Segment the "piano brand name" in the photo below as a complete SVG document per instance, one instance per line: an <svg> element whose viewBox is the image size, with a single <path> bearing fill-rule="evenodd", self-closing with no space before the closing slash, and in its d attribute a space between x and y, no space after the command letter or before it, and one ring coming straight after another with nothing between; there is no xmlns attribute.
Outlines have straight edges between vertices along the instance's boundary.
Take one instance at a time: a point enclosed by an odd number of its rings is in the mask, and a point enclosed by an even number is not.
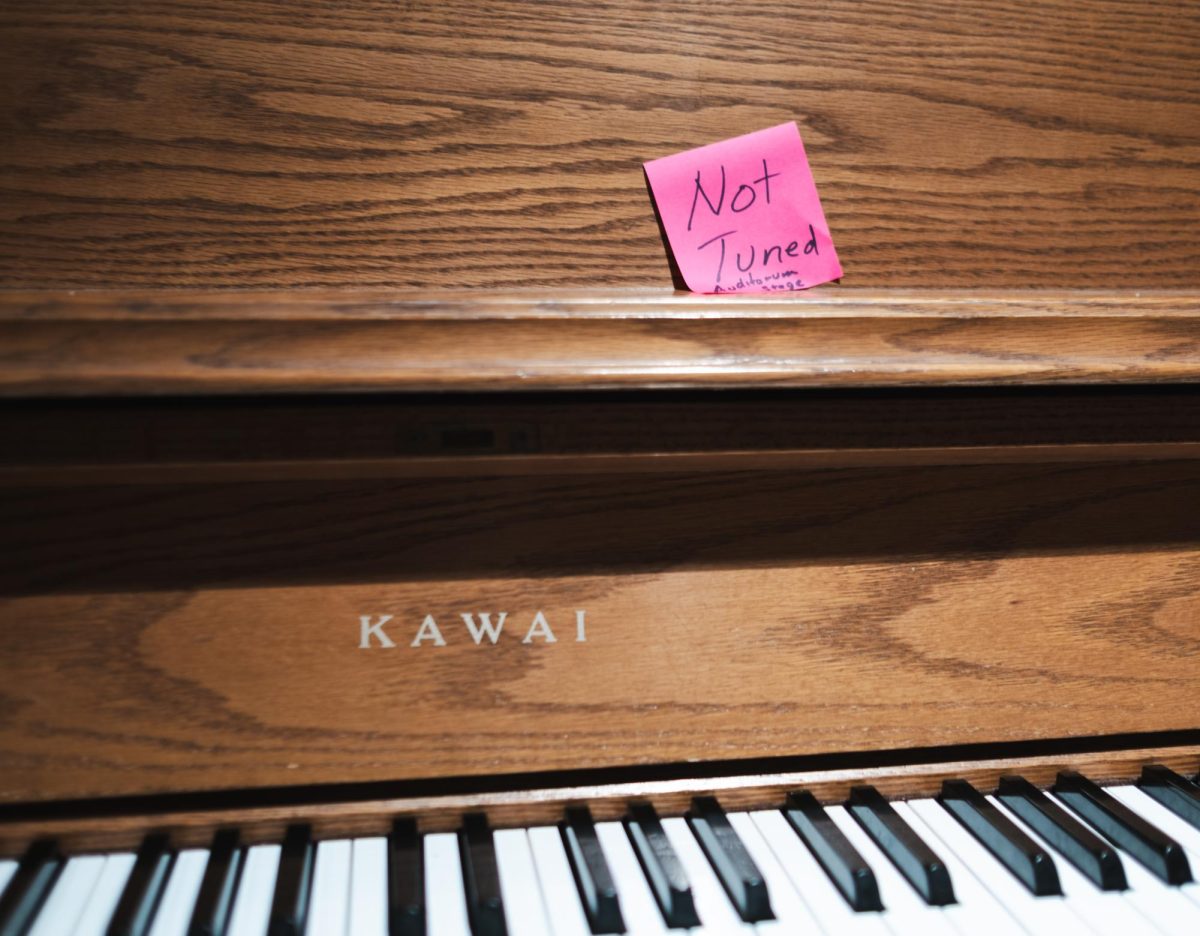
<svg viewBox="0 0 1200 936"><path fill-rule="evenodd" d="M418 623L416 615L407 625L390 614L365 614L358 617L358 649L391 649L404 645L412 648L429 647L443 647L454 641L472 641L476 646L495 645L505 635L524 644L556 644L560 639L587 642L586 610L575 610L573 620L564 621L557 616L553 625L545 612L538 609L528 619L523 615L510 622L508 611L459 612L456 617L444 616L440 625L434 614L425 614Z"/></svg>

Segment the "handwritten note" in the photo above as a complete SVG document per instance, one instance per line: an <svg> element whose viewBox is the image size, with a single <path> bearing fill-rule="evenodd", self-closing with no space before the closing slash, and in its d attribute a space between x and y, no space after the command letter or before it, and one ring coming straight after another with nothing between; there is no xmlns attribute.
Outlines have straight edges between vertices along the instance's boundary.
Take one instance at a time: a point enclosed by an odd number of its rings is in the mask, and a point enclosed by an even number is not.
<svg viewBox="0 0 1200 936"><path fill-rule="evenodd" d="M651 161L644 165L663 226L682 276L691 291L705 293L755 293L805 289L843 276L796 124L789 123Z"/></svg>

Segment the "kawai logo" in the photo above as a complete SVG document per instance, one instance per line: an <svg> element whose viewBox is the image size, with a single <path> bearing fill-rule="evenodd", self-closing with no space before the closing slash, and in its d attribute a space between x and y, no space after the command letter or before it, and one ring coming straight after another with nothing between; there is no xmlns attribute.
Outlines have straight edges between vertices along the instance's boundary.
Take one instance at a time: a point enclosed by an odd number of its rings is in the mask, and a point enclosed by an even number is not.
<svg viewBox="0 0 1200 936"><path fill-rule="evenodd" d="M433 614L426 614L419 625L413 624L407 628L390 614L359 616L359 649L392 649L403 643L414 648L425 646L442 647L456 640L466 640L459 628L463 628L475 645L496 644L509 622L508 612L489 612L458 613L458 620L440 625ZM550 645L560 641L545 613L539 610L533 614L526 628L523 616L519 625L509 627L509 634L519 634L521 644L545 643ZM573 642L586 642L586 611L578 610L574 612ZM562 632L570 631L570 626L560 623L556 624Z"/></svg>

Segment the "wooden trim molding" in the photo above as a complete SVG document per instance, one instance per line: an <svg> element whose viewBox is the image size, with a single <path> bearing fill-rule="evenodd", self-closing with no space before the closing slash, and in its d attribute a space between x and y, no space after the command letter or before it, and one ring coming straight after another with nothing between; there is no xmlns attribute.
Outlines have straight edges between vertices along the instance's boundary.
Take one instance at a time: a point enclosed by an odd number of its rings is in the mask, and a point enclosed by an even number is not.
<svg viewBox="0 0 1200 936"><path fill-rule="evenodd" d="M1192 382L1200 379L1200 292L854 290L829 287L787 297L712 297L652 289L574 291L437 293L366 291L206 292L184 291L0 291L0 395L13 396L598 389L635 388L918 386Z"/></svg>
<svg viewBox="0 0 1200 936"><path fill-rule="evenodd" d="M286 461L146 462L127 464L0 465L0 487L162 484L194 484L278 481L349 481L391 478L545 476L765 470L826 470L832 468L894 468L957 465L1077 463L1200 460L1200 441L1095 445L1032 445L857 449L820 449L771 451L674 452L636 455L614 454L389 458L371 459L325 459Z"/></svg>

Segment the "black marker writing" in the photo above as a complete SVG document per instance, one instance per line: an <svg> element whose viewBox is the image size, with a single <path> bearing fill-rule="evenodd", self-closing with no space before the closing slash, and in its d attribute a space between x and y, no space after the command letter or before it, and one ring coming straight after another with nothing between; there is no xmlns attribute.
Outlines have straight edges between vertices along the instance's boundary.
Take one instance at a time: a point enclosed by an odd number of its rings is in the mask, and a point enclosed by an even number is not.
<svg viewBox="0 0 1200 936"><path fill-rule="evenodd" d="M741 184L731 201L730 207L735 212L740 212L746 210L753 204L756 199L756 194L754 188L749 185ZM739 207L738 200L744 193L749 193L749 201Z"/></svg>
<svg viewBox="0 0 1200 936"><path fill-rule="evenodd" d="M766 204L770 204L770 179L779 177L780 173L770 173L765 157L762 161L763 175L748 184L740 184L730 202L730 207L733 212L740 213L750 208L757 201L758 191L755 187L761 183ZM701 196L714 216L719 216L723 210L726 191L726 173L723 163L720 168L721 178L720 193L715 206L703 186L701 179L701 171L697 171L694 182L695 188L687 228L690 232L693 225L695 212Z"/></svg>
<svg viewBox="0 0 1200 936"><path fill-rule="evenodd" d="M815 231L813 226L810 222L809 226L810 238L804 249L805 255L814 254L820 255L817 246L817 241Z"/></svg>
<svg viewBox="0 0 1200 936"><path fill-rule="evenodd" d="M770 173L765 159L762 159L763 175L753 181L751 185L741 184L730 203L731 209L735 212L744 211L753 205L757 197L757 190L753 187L761 182L764 186L765 202L770 205L770 188L769 179L779 177L780 173ZM749 194L749 201L739 207L738 200L744 191Z"/></svg>
<svg viewBox="0 0 1200 936"><path fill-rule="evenodd" d="M723 205L726 187L725 168L721 165L721 189L717 204L715 207L705 191L701 183L701 172L697 171L695 179L695 190L687 230L691 230L698 199L703 196L710 210L715 215L719 215Z"/></svg>
<svg viewBox="0 0 1200 936"><path fill-rule="evenodd" d="M764 185L765 196L767 204L770 204L770 190L769 179L778 177L781 173L769 173L765 157L762 161L763 169L763 175L759 180L755 180L755 184L761 181Z"/></svg>
<svg viewBox="0 0 1200 936"><path fill-rule="evenodd" d="M794 258L801 252L800 241L792 240L786 245L773 245L764 247L761 255L759 268L764 271L772 261L772 253L777 264L783 264L786 258ZM731 229L713 237L698 246L696 250L701 250L719 241L720 249L715 281L720 284L726 252L726 238L738 232ZM750 273L754 267L758 252L755 244L749 244L749 258L743 263L743 253L739 249L735 255L735 263L737 270L743 273ZM808 224L810 237L803 247L804 255L819 254L814 225Z"/></svg>
<svg viewBox="0 0 1200 936"><path fill-rule="evenodd" d="M720 283L721 274L725 257L725 237L736 233L735 229L718 235L699 245L697 249L702 249L710 245L716 241L720 241L720 255L717 269L716 282Z"/></svg>

